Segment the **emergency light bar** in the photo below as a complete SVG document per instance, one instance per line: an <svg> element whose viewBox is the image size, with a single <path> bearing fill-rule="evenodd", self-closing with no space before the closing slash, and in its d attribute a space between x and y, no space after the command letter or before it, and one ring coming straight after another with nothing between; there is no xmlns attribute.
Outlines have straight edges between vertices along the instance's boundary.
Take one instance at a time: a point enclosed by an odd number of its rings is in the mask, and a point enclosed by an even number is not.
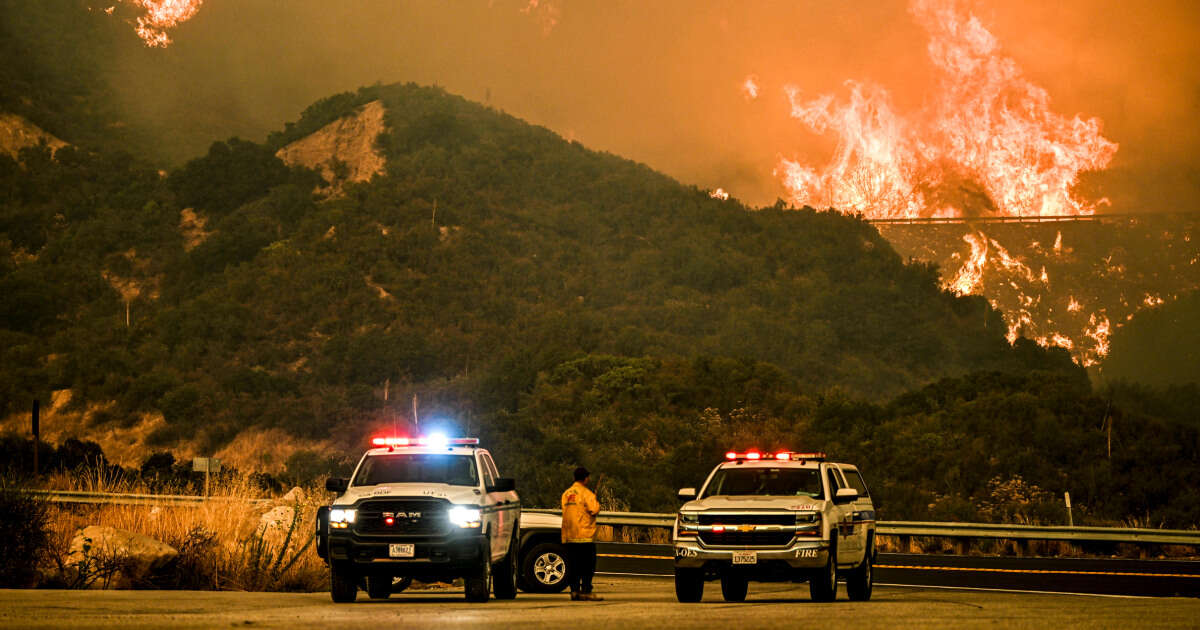
<svg viewBox="0 0 1200 630"><path fill-rule="evenodd" d="M824 461L826 458L826 454L822 452L804 452L804 453L785 451L781 451L776 453L764 453L757 451L749 451L742 453L731 451L725 454L726 460L735 461L745 460L747 461L772 460L785 461Z"/></svg>
<svg viewBox="0 0 1200 630"><path fill-rule="evenodd" d="M440 446L463 445L479 445L479 438L446 438L443 436L431 436L429 437L418 437L414 438L400 437L378 437L371 440L372 445L380 447L411 446Z"/></svg>

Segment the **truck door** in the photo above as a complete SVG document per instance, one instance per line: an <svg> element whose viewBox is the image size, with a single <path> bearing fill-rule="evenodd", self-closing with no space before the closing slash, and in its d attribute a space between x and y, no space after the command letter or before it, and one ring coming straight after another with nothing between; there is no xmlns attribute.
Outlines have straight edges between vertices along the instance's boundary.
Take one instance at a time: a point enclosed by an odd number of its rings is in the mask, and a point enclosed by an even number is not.
<svg viewBox="0 0 1200 630"><path fill-rule="evenodd" d="M837 563L847 563L859 553L854 547L853 522L853 503L838 505L833 500L838 490L847 486L836 466L832 464L826 464L825 469L830 501L832 505L831 513L832 517L831 527L836 529L838 542L837 551Z"/></svg>
<svg viewBox="0 0 1200 630"><path fill-rule="evenodd" d="M493 560L503 556L507 551L511 536L515 534L514 529L515 520L518 513L516 501L515 492L491 492L486 495L489 529L492 533L491 543ZM488 451L482 451L480 457L485 489L494 485L495 479L500 476Z"/></svg>
<svg viewBox="0 0 1200 630"><path fill-rule="evenodd" d="M864 500L860 490L860 497L853 502L843 505L844 515L844 539L848 556L847 561L856 562L860 560L865 543L866 527L861 518L860 501ZM858 490L853 483L849 481L849 475L839 464L836 468L836 475L843 487Z"/></svg>
<svg viewBox="0 0 1200 630"><path fill-rule="evenodd" d="M855 467L843 466L841 470L848 484L860 494L854 504L854 516L857 528L861 530L859 534L862 541L862 548L867 550L867 539L875 529L875 509L869 491L861 474Z"/></svg>

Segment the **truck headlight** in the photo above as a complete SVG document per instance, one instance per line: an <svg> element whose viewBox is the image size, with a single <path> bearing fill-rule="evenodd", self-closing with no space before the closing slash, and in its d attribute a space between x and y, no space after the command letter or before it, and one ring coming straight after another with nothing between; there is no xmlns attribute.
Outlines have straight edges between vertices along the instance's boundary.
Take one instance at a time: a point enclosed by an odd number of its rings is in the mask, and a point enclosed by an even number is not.
<svg viewBox="0 0 1200 630"><path fill-rule="evenodd" d="M351 524L355 522L356 510L354 509L334 508L329 510L329 519L330 527L336 529L345 529Z"/></svg>
<svg viewBox="0 0 1200 630"><path fill-rule="evenodd" d="M680 513L677 518L677 531L679 536L694 536L698 534L699 516L694 513Z"/></svg>
<svg viewBox="0 0 1200 630"><path fill-rule="evenodd" d="M481 525L481 513L479 509L460 506L454 506L448 512L448 516L450 523L462 528L479 528Z"/></svg>
<svg viewBox="0 0 1200 630"><path fill-rule="evenodd" d="M808 512L798 512L796 515L796 536L819 536L821 532L821 516L819 512L813 511Z"/></svg>

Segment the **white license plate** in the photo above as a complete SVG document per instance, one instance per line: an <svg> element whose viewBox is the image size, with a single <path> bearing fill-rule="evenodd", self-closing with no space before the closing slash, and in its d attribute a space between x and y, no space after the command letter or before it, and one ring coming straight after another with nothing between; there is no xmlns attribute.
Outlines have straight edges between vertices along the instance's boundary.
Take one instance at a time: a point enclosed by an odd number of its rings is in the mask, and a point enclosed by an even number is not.
<svg viewBox="0 0 1200 630"><path fill-rule="evenodd" d="M738 565L739 564L757 564L757 551L734 551L732 557L732 564Z"/></svg>
<svg viewBox="0 0 1200 630"><path fill-rule="evenodd" d="M389 557L396 558L410 558L414 556L415 550L415 544L389 544Z"/></svg>

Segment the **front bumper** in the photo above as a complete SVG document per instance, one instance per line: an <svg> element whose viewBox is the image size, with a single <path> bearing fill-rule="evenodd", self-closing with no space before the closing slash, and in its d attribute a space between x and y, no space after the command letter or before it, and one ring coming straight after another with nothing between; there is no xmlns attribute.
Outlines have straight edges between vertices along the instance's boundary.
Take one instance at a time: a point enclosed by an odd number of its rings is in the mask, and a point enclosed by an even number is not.
<svg viewBox="0 0 1200 630"><path fill-rule="evenodd" d="M330 534L328 544L329 559L333 561L350 562L360 569L375 568L418 574L468 572L477 568L481 562L489 553L487 537L481 534L461 533L433 538L369 536L340 532ZM389 544L414 544L414 553L412 557L394 558L389 555Z"/></svg>
<svg viewBox="0 0 1200 630"><path fill-rule="evenodd" d="M751 547L711 547L703 545L698 540L676 539L673 545L674 549L675 567L681 568L732 569L753 571L757 568L772 565L777 566L784 564L793 569L818 569L827 565L829 552L829 543L823 540L796 540L786 547L755 548ZM733 564L734 551L756 551L757 564Z"/></svg>

